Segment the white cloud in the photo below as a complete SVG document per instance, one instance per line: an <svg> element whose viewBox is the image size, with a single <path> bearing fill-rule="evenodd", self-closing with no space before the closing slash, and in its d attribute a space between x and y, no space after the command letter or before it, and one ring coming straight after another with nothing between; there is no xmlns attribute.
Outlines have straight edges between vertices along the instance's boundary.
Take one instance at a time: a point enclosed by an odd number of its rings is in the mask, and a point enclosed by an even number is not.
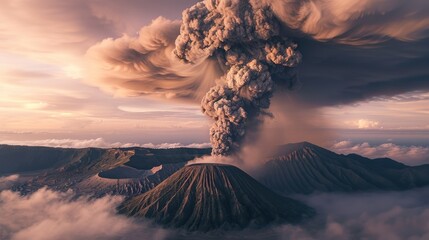
<svg viewBox="0 0 429 240"><path fill-rule="evenodd" d="M384 127L380 126L380 122L372 120L366 119L358 119L360 120L346 121L344 123L345 125L350 128L367 129L377 129L382 128Z"/></svg>
<svg viewBox="0 0 429 240"><path fill-rule="evenodd" d="M210 148L212 147L210 143L193 143L191 144L185 145L185 147L194 148Z"/></svg>
<svg viewBox="0 0 429 240"><path fill-rule="evenodd" d="M361 119L357 121L356 124L359 129L378 128L380 124L380 123L376 121L373 121L365 119Z"/></svg>
<svg viewBox="0 0 429 240"><path fill-rule="evenodd" d="M29 103L25 103L23 107L29 109L42 109L47 107L49 105L45 102L27 102Z"/></svg>
<svg viewBox="0 0 429 240"><path fill-rule="evenodd" d="M161 149L166 148L178 148L182 147L193 148L210 148L212 144L208 143L193 143L189 144L173 143L164 143L158 144L148 143L146 144L142 144L138 145L141 147L152 148L157 148Z"/></svg>
<svg viewBox="0 0 429 240"><path fill-rule="evenodd" d="M74 195L72 192L60 193L43 188L30 195L26 196L21 196L17 193L10 191L4 191L0 192L0 210L1 214L0 223L0 239L25 240L29 239L36 240L53 240L62 239L66 240L85 239L163 239L167 234L164 230L151 228L145 223L138 223L124 216L117 215L115 211L116 207L123 198L118 197L108 196L93 200L83 197L73 200Z"/></svg>
<svg viewBox="0 0 429 240"><path fill-rule="evenodd" d="M130 143L114 142L112 143L107 141L102 138L95 138L93 139L53 139L35 140L25 141L27 140L17 141L12 141L8 140L0 141L0 144L16 145L39 146L53 147L72 148L85 148L89 147L106 148L117 148L134 147L157 148L178 148L182 147L197 148L207 148L211 147L211 143L193 143L189 144L173 143L162 143L158 144L148 143L142 144L134 143Z"/></svg>
<svg viewBox="0 0 429 240"><path fill-rule="evenodd" d="M63 68L63 69L65 76L66 76L72 79L81 79L83 76L83 70L79 66L70 64Z"/></svg>
<svg viewBox="0 0 429 240"><path fill-rule="evenodd" d="M386 157L403 162L410 165L414 165L426 163L429 163L429 147L417 146L403 146L397 145L393 143L386 143L378 145L371 145L366 142L358 144L355 144L349 141L341 141L334 144L331 148L334 152L345 154L355 153L369 158L381 158Z"/></svg>

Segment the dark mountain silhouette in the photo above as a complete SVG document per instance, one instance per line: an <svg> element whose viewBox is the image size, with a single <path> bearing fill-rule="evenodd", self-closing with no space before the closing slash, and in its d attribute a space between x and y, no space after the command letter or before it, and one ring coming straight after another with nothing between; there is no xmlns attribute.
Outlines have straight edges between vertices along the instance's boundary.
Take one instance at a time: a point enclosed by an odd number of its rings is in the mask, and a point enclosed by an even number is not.
<svg viewBox="0 0 429 240"><path fill-rule="evenodd" d="M6 174L21 173L44 170L56 168L62 165L76 160L82 157L87 153L88 149L74 149L43 147L21 146L0 145L0 162L1 166L0 170L0 174Z"/></svg>
<svg viewBox="0 0 429 240"><path fill-rule="evenodd" d="M0 145L0 176L19 173L29 179L23 183L13 186L13 190L19 191L24 194L32 192L44 186L61 191L65 191L71 188L80 194L92 194L99 196L106 194L119 194L127 196L131 196L145 192L151 189L182 167L190 160L210 153L210 149L195 149L189 148L167 149L160 149L140 148L136 147L119 149L81 148L83 149L24 146ZM153 171L156 167L161 169Z"/></svg>
<svg viewBox="0 0 429 240"><path fill-rule="evenodd" d="M196 157L200 157L204 155L210 154L210 149L177 148L175 149L156 149L133 147L129 148L115 149L85 148L59 148L49 147L27 146L0 145L0 175L13 174L55 169L66 167L77 162L84 162L91 164L104 160L99 157L108 152L113 150L125 152L134 152L124 164L135 169L145 170L149 170L162 164L179 163L190 161ZM110 166L106 166L99 170L110 169Z"/></svg>
<svg viewBox="0 0 429 240"><path fill-rule="evenodd" d="M186 166L168 178L156 187L148 192L125 201L118 209L119 212L130 216L138 216L153 219L158 223L167 227L180 228L190 231L208 231L216 229L241 229L249 226L260 227L270 223L281 222L297 223L314 214L314 210L295 200L283 197L273 192L239 169L233 166L216 164L195 164Z"/></svg>
<svg viewBox="0 0 429 240"><path fill-rule="evenodd" d="M113 149L85 148L81 149L17 146L0 145L0 176L18 173L28 179L12 188L25 194L34 191L41 187L46 186L56 190L66 190L72 187L77 193L98 195L111 194L120 194L129 197L149 191L184 166L187 161L210 153L210 149L194 149L190 148L168 149L131 148ZM268 187L283 194L292 194L296 193L307 194L315 192L343 192L389 190L402 190L429 185L429 165L424 165L411 167L388 158L370 159L355 154L343 155L335 153L307 142L283 145L273 155L255 177ZM162 169L156 171L152 170L162 166Z"/></svg>
<svg viewBox="0 0 429 240"><path fill-rule="evenodd" d="M262 169L258 179L267 186L272 189L282 193L291 194L295 193L306 194L314 192L344 192L378 190L402 190L429 185L429 165L424 165L415 167L411 167L387 158L373 159L369 159L355 154L341 155L307 142L283 145L269 162L268 161Z"/></svg>

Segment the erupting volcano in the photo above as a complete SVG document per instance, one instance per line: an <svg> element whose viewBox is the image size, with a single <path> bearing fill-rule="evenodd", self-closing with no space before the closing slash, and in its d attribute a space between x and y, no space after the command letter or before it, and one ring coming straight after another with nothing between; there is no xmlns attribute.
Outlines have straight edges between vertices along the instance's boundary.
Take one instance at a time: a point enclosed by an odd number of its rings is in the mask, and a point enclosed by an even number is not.
<svg viewBox="0 0 429 240"><path fill-rule="evenodd" d="M285 37L280 35L280 24L269 7L253 1L205 1L196 4L183 12L183 17L179 35L175 41L174 55L186 64L191 65L209 59L216 59L223 74L215 83L202 98L201 105L203 113L214 120L210 133L212 148L212 155L232 155L237 152L250 129L254 132L265 115L272 116L267 110L270 105L270 101L277 83L291 87L296 80L295 75L291 69L301 61L301 54L296 50L297 45ZM184 228L190 231L207 231L220 228L240 229L251 225L263 226L273 222L286 222L295 223L314 214L312 209L297 201L279 196L236 167L225 165L202 164L188 166L176 173L152 190L125 202L118 211L133 216L141 216L154 219L159 223L169 227Z"/></svg>

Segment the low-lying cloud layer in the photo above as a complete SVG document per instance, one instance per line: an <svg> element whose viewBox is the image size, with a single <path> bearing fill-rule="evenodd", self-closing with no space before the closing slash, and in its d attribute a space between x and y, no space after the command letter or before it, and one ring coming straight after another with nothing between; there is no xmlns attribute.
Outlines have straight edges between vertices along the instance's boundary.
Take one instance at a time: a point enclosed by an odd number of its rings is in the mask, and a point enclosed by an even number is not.
<svg viewBox="0 0 429 240"><path fill-rule="evenodd" d="M429 188L400 192L361 193L349 194L318 194L306 196L294 196L317 210L318 214L315 218L300 225L283 225L266 229L225 232L216 232L205 234L192 234L163 229L152 225L147 222L140 222L115 213L115 208L122 198L109 196L98 199L91 199L84 197L75 199L72 192L62 193L56 192L43 188L28 196L21 196L17 193L9 191L0 191L0 210L2 214L0 221L0 238L16 240L25 239L43 240L64 239L68 240L87 239L180 239L239 239L267 239L276 240L299 239L315 240L366 239L382 240L386 239L399 240L407 239L414 240L427 239L429 235L429 204L426 200L429 196Z"/></svg>
<svg viewBox="0 0 429 240"><path fill-rule="evenodd" d="M63 239L67 240L88 239L139 239L143 238L159 239L164 236L163 230L158 229L154 230L146 224L142 223L137 223L130 219L116 214L115 210L122 198L109 196L93 200L83 197L77 199L73 199L74 195L70 192L62 193L56 192L43 188L32 194L27 196L20 196L17 192L5 191L0 191L0 210L1 214L0 223L0 239L24 240L28 239L39 240L52 240Z"/></svg>
<svg viewBox="0 0 429 240"><path fill-rule="evenodd" d="M278 239L324 239L328 240L343 239L371 239L378 240L389 239L393 240L408 239L421 240L429 238L429 205L426 200L429 195L429 188L425 188L402 192L358 193L360 194L323 194L307 196L302 198L309 205L315 207L319 214L315 221L304 227L294 226L283 226L279 230L282 236Z"/></svg>
<svg viewBox="0 0 429 240"><path fill-rule="evenodd" d="M189 144L175 143L161 143L157 144L151 143L140 144L136 143L109 142L102 138L96 138L94 139L54 139L34 140L26 141L28 140L16 141L12 141L8 140L4 141L0 141L0 144L16 145L37 146L53 147L70 148L86 148L90 147L103 148L123 148L132 147L155 148L178 148L182 147L195 148L209 148L211 147L210 143L193 143Z"/></svg>
<svg viewBox="0 0 429 240"><path fill-rule="evenodd" d="M257 230L248 230L222 235L222 239L244 239L295 240L295 239L316 240L370 239L373 240L382 240L386 239L399 240L421 240L429 238L429 205L426 200L429 195L429 188L400 192L363 193L353 194L320 194L298 197L309 205L315 208L318 214L315 218L302 225L284 225L267 229ZM204 239L219 239L219 236L213 236L204 236ZM200 236L191 237L181 238L182 239L197 239L202 237Z"/></svg>
<svg viewBox="0 0 429 240"><path fill-rule="evenodd" d="M349 141L341 141L334 144L331 148L334 152L345 154L355 153L369 158L383 158L385 157L400 161L408 165L412 165L429 164L429 147L419 146L403 146L392 143L386 143L378 145L372 145L366 142L358 144L355 144Z"/></svg>

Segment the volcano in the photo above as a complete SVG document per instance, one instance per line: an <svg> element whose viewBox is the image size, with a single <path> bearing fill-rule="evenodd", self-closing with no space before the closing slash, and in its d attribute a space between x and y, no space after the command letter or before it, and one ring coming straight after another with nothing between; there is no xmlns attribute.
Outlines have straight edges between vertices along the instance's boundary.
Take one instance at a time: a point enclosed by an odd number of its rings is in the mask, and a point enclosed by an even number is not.
<svg viewBox="0 0 429 240"><path fill-rule="evenodd" d="M257 179L272 190L285 194L309 194L315 192L346 192L367 191L390 190L405 190L429 185L429 165L414 166L408 166L388 158L370 159L354 154L345 155L336 153L307 142L288 144L280 147L270 161L263 166Z"/></svg>
<svg viewBox="0 0 429 240"><path fill-rule="evenodd" d="M167 227L180 228L189 231L200 231L205 232L217 229L242 229L248 227L254 227L258 228L273 223L297 223L314 215L313 209L295 200L278 195L264 186L237 167L219 164L195 164L186 166L168 178L152 190L123 202L118 208L118 212L131 216L143 217L151 219L158 223Z"/></svg>

